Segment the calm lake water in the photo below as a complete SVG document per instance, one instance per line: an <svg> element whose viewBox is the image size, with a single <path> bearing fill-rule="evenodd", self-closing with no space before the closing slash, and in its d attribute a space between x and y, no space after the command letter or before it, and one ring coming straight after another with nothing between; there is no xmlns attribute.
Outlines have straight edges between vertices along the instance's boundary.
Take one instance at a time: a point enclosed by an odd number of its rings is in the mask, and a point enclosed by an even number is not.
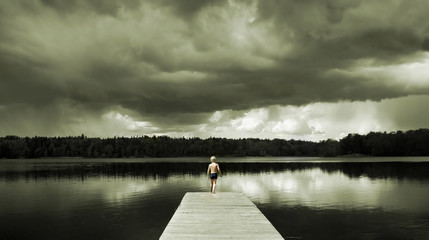
<svg viewBox="0 0 429 240"><path fill-rule="evenodd" d="M0 159L0 239L158 239L186 192L195 191L209 191L209 182L206 176L208 158L177 158L173 159L62 159L14 160ZM224 177L218 180L217 191L235 191L245 193L268 218L285 239L429 239L429 158L218 158Z"/></svg>

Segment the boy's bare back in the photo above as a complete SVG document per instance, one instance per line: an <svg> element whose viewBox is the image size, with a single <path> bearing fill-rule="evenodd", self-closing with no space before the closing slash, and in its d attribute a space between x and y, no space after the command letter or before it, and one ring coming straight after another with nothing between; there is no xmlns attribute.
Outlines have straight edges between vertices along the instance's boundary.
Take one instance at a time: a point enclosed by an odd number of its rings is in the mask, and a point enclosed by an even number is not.
<svg viewBox="0 0 429 240"><path fill-rule="evenodd" d="M209 164L210 173L218 173L219 167L219 165L218 164L213 162L214 163Z"/></svg>

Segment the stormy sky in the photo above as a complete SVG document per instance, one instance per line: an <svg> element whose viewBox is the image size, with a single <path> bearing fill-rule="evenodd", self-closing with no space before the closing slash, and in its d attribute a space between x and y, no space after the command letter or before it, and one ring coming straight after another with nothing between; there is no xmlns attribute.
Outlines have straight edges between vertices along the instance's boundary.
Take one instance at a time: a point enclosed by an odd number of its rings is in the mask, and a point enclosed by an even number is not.
<svg viewBox="0 0 429 240"><path fill-rule="evenodd" d="M211 1L207 0L159 1L124 0L120 1L56 0L0 0L0 135L39 136L65 136L82 134L101 137L155 135L168 135L174 137L240 137L298 139L317 141L330 138L339 139L350 133L366 134L371 131L389 131L429 128L429 26L429 2L425 0L376 0L370 1L348 0L297 0Z"/></svg>

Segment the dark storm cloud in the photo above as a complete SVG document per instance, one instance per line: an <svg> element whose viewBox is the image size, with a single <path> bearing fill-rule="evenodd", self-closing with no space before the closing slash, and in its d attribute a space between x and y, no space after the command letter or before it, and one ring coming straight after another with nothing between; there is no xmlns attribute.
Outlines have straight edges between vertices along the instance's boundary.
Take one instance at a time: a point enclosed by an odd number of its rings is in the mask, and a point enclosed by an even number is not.
<svg viewBox="0 0 429 240"><path fill-rule="evenodd" d="M205 7L210 6L219 6L223 5L228 2L224 0L196 0L178 1L160 0L155 2L155 3L160 5L162 7L172 10L173 13L180 17L187 19L191 18L196 14L202 9Z"/></svg>
<svg viewBox="0 0 429 240"><path fill-rule="evenodd" d="M41 68L45 67L43 64L27 59L9 55L3 52L3 54L0 60L1 75L0 88L0 103L7 104L23 103L26 104L47 104L56 98L60 97L59 94L62 90L57 86L52 84L50 79L44 79L40 69Z"/></svg>
<svg viewBox="0 0 429 240"><path fill-rule="evenodd" d="M407 79L392 79L392 75L374 69L422 61L429 48L429 23L426 11L429 5L426 1L315 1L136 1L72 1L40 0L36 1L1 1L0 6L0 70L0 105L4 111L14 104L25 106L42 106L48 114L56 114L61 109L69 107L85 115L101 115L118 106L134 112L136 120L148 121L162 127L200 123L208 119L213 111L261 108L273 105L293 105L300 106L316 102L379 100L417 94L429 94L428 84L409 83Z"/></svg>
<svg viewBox="0 0 429 240"><path fill-rule="evenodd" d="M285 60L296 62L301 65L305 65L310 68L324 71L330 68L340 68L348 66L358 59L365 58L372 58L376 61L381 61L385 64L393 63L399 59L410 57L417 52L425 50L424 45L428 35L427 15L419 8L429 4L422 1L401 1L391 5L381 1L366 2L354 1L260 1L258 8L261 21L273 21L279 37L283 38L285 42L292 41L294 45L292 53L284 57Z"/></svg>
<svg viewBox="0 0 429 240"><path fill-rule="evenodd" d="M139 0L132 0L110 1L88 0L73 0L69 1L53 0L40 0L40 3L62 13L73 13L77 11L86 11L95 12L99 14L103 14L116 15L119 9L122 7L132 8L137 7L141 4Z"/></svg>

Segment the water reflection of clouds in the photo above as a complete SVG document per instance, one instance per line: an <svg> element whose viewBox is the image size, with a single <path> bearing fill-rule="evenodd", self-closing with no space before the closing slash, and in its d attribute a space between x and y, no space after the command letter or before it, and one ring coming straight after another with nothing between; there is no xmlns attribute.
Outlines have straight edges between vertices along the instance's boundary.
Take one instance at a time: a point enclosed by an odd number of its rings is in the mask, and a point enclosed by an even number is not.
<svg viewBox="0 0 429 240"><path fill-rule="evenodd" d="M429 211L429 185L427 180L415 178L400 179L398 167L390 166L388 175L380 175L390 177L369 177L365 174L349 174L355 171L359 172L363 165L330 166L308 166L304 168L300 165L271 165L266 166L258 164L239 164L227 166L224 177L219 179L217 191L231 191L244 192L257 204L271 204L279 206L305 206L315 208L356 209L372 209L377 208L412 211ZM180 196L189 191L209 191L209 181L204 171L207 165L165 164L111 164L103 166L104 174L94 174L93 170L85 168L81 169L67 168L66 174L60 171L62 177L57 177L55 169L50 172L37 171L28 173L12 172L12 180L0 181L0 191L4 197L3 202L15 209L21 209L19 205L31 206L35 204L44 205L46 196L52 199L50 209L64 210L103 203L109 206L122 206L126 204L141 202L142 198L151 199L155 196L161 200L175 195ZM384 169L385 165L370 168L364 164L365 173L377 173ZM408 167L406 172L417 169ZM8 175L4 174L5 179L9 179ZM201 167L205 167L202 171L198 171ZM410 172L407 176L413 176ZM27 174L32 177L26 178Z"/></svg>
<svg viewBox="0 0 429 240"><path fill-rule="evenodd" d="M429 186L416 181L411 181L391 179L371 179L365 176L357 178L351 178L339 171L329 173L318 168L295 171L248 173L231 173L218 180L217 191L230 191L243 192L258 204L272 204L280 206L305 206L313 208L330 209L374 209L379 208L397 210L429 211L427 203L429 196ZM178 192L197 191L209 191L209 181L204 173L198 176L187 174L173 174L166 178L138 179L129 177L120 179L102 181L96 179L85 182L86 187L76 185L72 192L85 191L85 194L92 195L95 199L100 199L108 205L115 206L126 204L146 196L150 198L154 192L163 192L174 191Z"/></svg>
<svg viewBox="0 0 429 240"><path fill-rule="evenodd" d="M158 188L160 183L158 181L150 180L144 181L129 181L115 182L108 185L101 189L102 190L99 194L103 197L106 202L113 205L119 205L123 204L132 199L136 196L140 196L148 193L152 191L153 189Z"/></svg>
<svg viewBox="0 0 429 240"><path fill-rule="evenodd" d="M339 171L328 173L317 168L298 171L290 171L246 174L235 174L227 175L222 181L222 189L243 192L251 198L256 203L262 204L267 203L292 206L305 206L315 208L356 209L374 209L376 208L418 210L429 210L429 208L426 203L429 196L429 188L424 185L417 186L417 182L407 181L400 181L393 179L373 179L363 176L359 178L351 178ZM406 195L411 196L412 206L403 201Z"/></svg>

